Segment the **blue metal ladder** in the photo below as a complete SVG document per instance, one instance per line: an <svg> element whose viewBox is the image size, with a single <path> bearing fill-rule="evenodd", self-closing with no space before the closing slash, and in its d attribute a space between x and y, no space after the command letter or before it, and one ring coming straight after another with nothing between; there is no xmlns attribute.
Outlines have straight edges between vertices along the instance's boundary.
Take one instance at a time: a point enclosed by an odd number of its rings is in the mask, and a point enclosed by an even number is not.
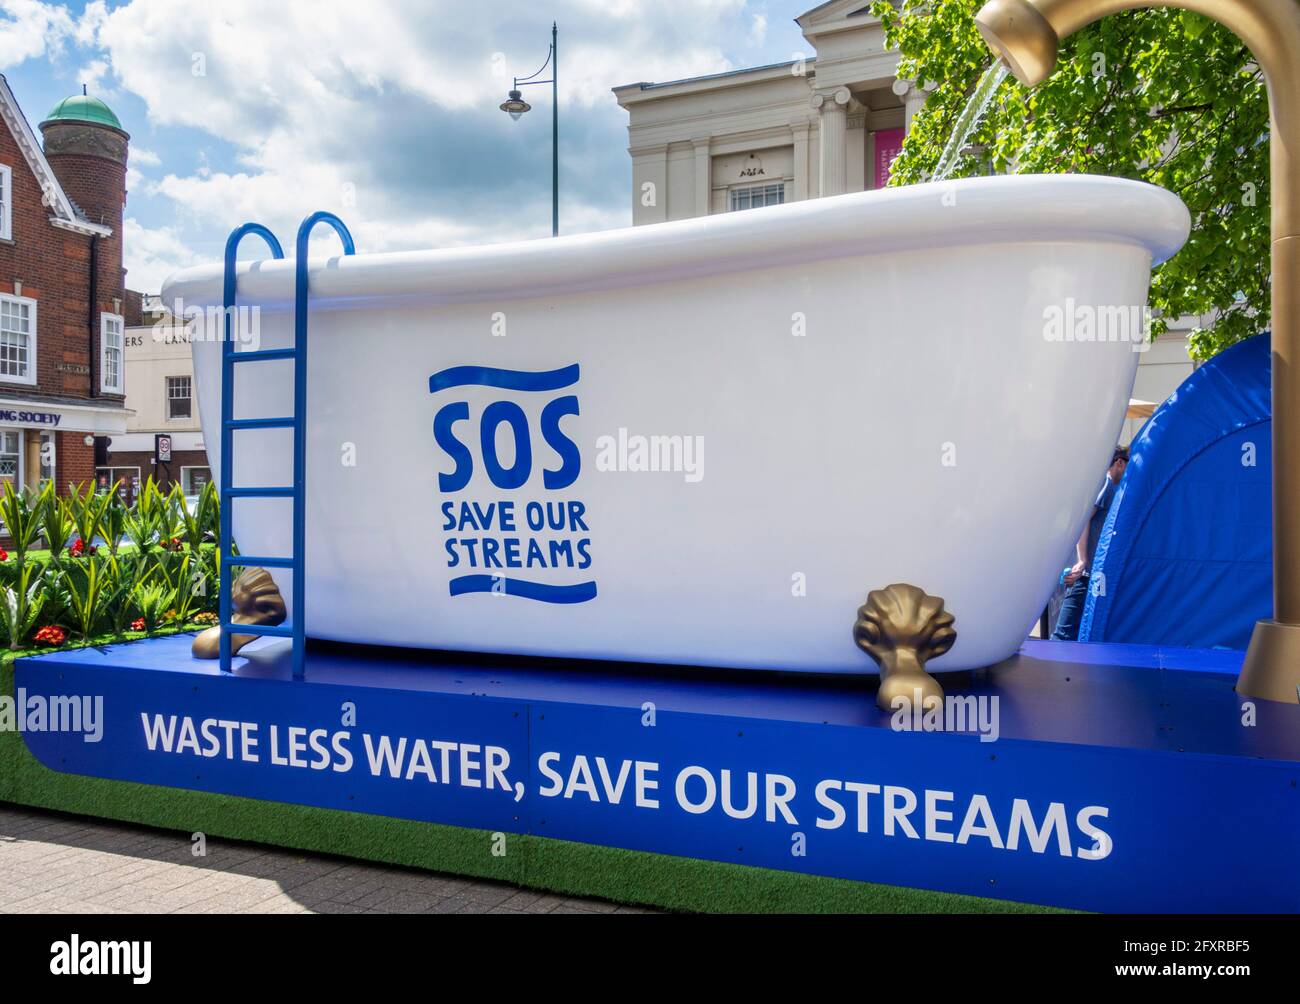
<svg viewBox="0 0 1300 1004"><path fill-rule="evenodd" d="M339 235L346 255L355 254L354 242L344 223L331 213L317 211L302 222L297 235L295 271L295 319L293 348L236 352L231 326L237 294L237 254L239 244L247 234L257 234L267 242L275 259L284 258L282 247L270 230L260 224L247 223L233 231L227 241L224 260L222 361L219 622L221 630L219 655L221 672L232 672L232 633L292 638L293 677L301 680L305 673L305 526L308 294L308 248L311 232L318 223L327 222ZM292 553L287 557L232 554L232 502L241 498L290 498L293 504ZM293 428L293 484L288 486L234 487L233 441L236 430ZM292 571L293 597L289 623L277 625L233 624L232 619L233 568L237 567L287 568ZM292 359L294 363L294 415L283 417L240 419L234 417L235 364Z"/></svg>

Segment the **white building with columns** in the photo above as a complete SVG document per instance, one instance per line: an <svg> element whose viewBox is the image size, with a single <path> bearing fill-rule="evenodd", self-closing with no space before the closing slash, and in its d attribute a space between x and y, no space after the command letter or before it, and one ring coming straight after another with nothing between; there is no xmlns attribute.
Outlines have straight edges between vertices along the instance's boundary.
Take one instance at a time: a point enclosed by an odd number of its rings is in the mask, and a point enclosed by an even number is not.
<svg viewBox="0 0 1300 1004"><path fill-rule="evenodd" d="M903 137L903 130L924 95L896 78L897 54L886 48L883 30L863 0L833 0L795 19L816 56L779 64L665 83L637 83L615 88L614 94L630 116L629 132L633 169L633 223L642 224L879 187Z"/></svg>
<svg viewBox="0 0 1300 1004"><path fill-rule="evenodd" d="M889 178L889 166L928 92L897 76L898 54L886 47L884 32L866 0L830 0L795 18L810 49L810 56L783 63L669 82L639 82L613 88L619 105L629 113L629 151L632 161L632 217L634 226L881 188ZM1159 404L1192 372L1185 333L1197 320L1188 317L1156 341L1141 359L1133 397ZM1122 440L1127 443L1141 425L1140 419L1128 420Z"/></svg>

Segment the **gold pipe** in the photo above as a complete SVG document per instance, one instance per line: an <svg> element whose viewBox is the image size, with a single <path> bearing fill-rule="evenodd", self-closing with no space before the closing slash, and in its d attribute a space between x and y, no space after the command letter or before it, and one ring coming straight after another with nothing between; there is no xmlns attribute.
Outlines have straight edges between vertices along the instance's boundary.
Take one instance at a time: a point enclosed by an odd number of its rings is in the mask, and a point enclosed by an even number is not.
<svg viewBox="0 0 1300 1004"><path fill-rule="evenodd" d="M1213 19L1236 33L1249 48L1268 84L1271 122L1272 332L1273 545L1274 619L1257 621L1236 688L1242 695L1300 704L1300 504L1300 84L1300 0L991 0L976 14L976 23L986 42L1024 85L1033 87L1045 80L1054 69L1060 41L1106 15L1142 8L1168 7L1186 9Z"/></svg>

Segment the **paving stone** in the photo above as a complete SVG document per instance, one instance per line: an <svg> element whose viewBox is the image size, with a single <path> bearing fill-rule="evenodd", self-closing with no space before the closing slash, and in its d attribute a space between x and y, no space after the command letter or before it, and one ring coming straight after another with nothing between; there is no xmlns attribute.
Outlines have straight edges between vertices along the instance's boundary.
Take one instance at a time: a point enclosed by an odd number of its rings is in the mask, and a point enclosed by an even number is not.
<svg viewBox="0 0 1300 1004"><path fill-rule="evenodd" d="M280 891L273 886L260 885L254 886L243 885L236 889L220 890L207 899L193 903L186 907L184 912L207 913L236 913L259 912L261 906L280 897Z"/></svg>
<svg viewBox="0 0 1300 1004"><path fill-rule="evenodd" d="M394 895L368 908L368 912L376 912L410 914L424 913L434 908L442 898L403 891L395 891Z"/></svg>
<svg viewBox="0 0 1300 1004"><path fill-rule="evenodd" d="M651 912L606 902L540 893L503 883L424 872L412 869L210 838L205 856L195 858L189 833L152 830L128 824L90 820L0 803L0 913L92 914L97 913L494 913L503 914Z"/></svg>
<svg viewBox="0 0 1300 1004"><path fill-rule="evenodd" d="M543 894L529 890L516 890L511 897L500 904L499 909L510 911L523 911L542 898ZM493 908L492 912L497 912L497 908Z"/></svg>
<svg viewBox="0 0 1300 1004"><path fill-rule="evenodd" d="M474 883L465 890L465 895L480 905L488 908L502 904L513 896L517 891L516 887L493 884Z"/></svg>
<svg viewBox="0 0 1300 1004"><path fill-rule="evenodd" d="M565 897L558 896L551 894L542 894L534 902L523 908L526 912L535 914L540 913L550 913L566 902Z"/></svg>
<svg viewBox="0 0 1300 1004"><path fill-rule="evenodd" d="M472 900L463 895L453 895L442 899L432 906L426 913L445 914L480 912L474 909L475 905Z"/></svg>
<svg viewBox="0 0 1300 1004"><path fill-rule="evenodd" d="M599 913L614 913L618 905L611 902L572 898L565 899L564 906L576 908L584 912Z"/></svg>

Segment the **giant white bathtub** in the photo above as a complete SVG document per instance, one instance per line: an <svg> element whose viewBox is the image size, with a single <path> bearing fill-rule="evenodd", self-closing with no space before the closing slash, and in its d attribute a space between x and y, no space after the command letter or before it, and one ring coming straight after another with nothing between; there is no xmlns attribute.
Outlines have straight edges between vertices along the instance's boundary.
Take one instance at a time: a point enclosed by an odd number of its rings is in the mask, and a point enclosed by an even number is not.
<svg viewBox="0 0 1300 1004"><path fill-rule="evenodd" d="M1089 339L1088 313L1145 305L1151 266L1176 253L1189 234L1189 213L1175 195L1140 183L1088 176L1015 176L898 188L631 229L504 245L313 259L310 274L306 632L316 638L430 648L824 672L874 672L851 632L868 590L905 581L943 598L956 619L957 643L929 666L935 672L988 665L1015 652L1069 560L1124 418L1140 352L1112 326ZM293 262L256 261L239 266L239 304L261 306L260 348L292 344ZM290 431L236 433L235 484L287 484L291 479ZM265 417L293 412L289 362L237 366L236 417ZM234 534L244 554L287 554L291 542L288 501L237 500ZM214 470L220 470L220 344L197 339L194 354L204 438ZM703 438L690 470L631 470L638 436ZM220 265L180 271L164 285L164 299L190 309L221 305ZM493 508L488 529L462 524L463 502ZM564 515L561 529L530 529L535 514ZM515 437L526 438L532 462L521 462ZM289 572L272 572L288 598Z"/></svg>

